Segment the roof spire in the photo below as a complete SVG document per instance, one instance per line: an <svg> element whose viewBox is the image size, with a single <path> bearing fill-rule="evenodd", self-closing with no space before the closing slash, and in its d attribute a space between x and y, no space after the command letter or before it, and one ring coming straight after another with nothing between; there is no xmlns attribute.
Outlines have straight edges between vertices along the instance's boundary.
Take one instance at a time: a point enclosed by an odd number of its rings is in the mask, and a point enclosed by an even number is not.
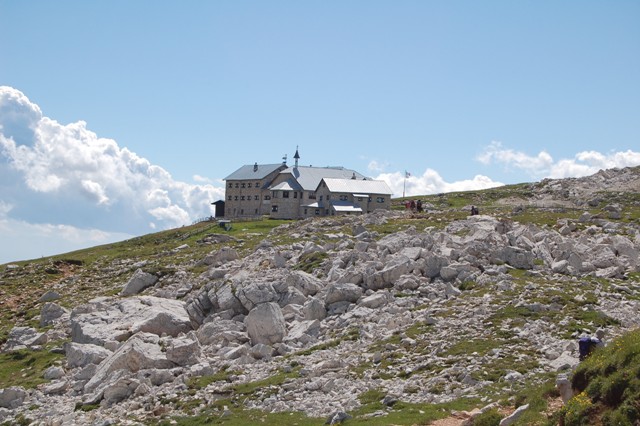
<svg viewBox="0 0 640 426"><path fill-rule="evenodd" d="M295 166L297 169L298 165L298 161L300 158L300 156L298 152L298 144L296 147L296 151L294 156L295 162Z"/></svg>

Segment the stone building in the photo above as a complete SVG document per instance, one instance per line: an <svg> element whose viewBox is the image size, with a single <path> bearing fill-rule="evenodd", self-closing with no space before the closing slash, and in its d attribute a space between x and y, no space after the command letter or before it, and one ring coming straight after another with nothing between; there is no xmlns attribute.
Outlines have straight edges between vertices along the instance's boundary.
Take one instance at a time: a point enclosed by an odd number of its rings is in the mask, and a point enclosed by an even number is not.
<svg viewBox="0 0 640 426"><path fill-rule="evenodd" d="M265 215L279 219L297 219L316 216L324 216L340 214L360 214L370 212L378 208L389 209L392 192L385 182L372 180L357 172L343 167L315 167L298 165L300 157L296 149L294 166L288 168L285 163L280 164L243 166L226 178L226 197L225 217L229 219Z"/></svg>
<svg viewBox="0 0 640 426"><path fill-rule="evenodd" d="M278 164L267 164L259 165L256 163L253 165L247 165L243 166L225 178L226 183L225 196L225 205L224 209L226 218L253 217L270 214L271 210L271 192L269 188L272 182L278 175L283 170L287 168L286 164L282 163Z"/></svg>

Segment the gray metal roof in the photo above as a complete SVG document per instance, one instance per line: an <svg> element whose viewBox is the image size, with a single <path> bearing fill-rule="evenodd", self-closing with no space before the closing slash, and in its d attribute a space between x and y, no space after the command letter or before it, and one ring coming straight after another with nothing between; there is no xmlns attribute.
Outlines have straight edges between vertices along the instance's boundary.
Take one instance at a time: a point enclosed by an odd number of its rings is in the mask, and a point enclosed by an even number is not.
<svg viewBox="0 0 640 426"><path fill-rule="evenodd" d="M295 178L304 191L315 191L318 185L323 178L329 178L350 179L355 175L357 181L365 178L365 176L353 170L342 168L344 167L316 167L300 166L298 167L290 167L280 173L283 174L289 173Z"/></svg>
<svg viewBox="0 0 640 426"><path fill-rule="evenodd" d="M373 194L390 195L394 192L389 187L385 181L379 180L338 179L326 177L323 179L329 190L333 193L366 194Z"/></svg>
<svg viewBox="0 0 640 426"><path fill-rule="evenodd" d="M280 183L277 185L270 188L270 190L296 191L298 191L302 189L298 183L292 178L290 178L285 181Z"/></svg>
<svg viewBox="0 0 640 426"><path fill-rule="evenodd" d="M281 168L286 166L281 163L277 164L258 164L256 169L256 165L245 165L241 167L223 179L225 180L259 180L264 178L273 172Z"/></svg>

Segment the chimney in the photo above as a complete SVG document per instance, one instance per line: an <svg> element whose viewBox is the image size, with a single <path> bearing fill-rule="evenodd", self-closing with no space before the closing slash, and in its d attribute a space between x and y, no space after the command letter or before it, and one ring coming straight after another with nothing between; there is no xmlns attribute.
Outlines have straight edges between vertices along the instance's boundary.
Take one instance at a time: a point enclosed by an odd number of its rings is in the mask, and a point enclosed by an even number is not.
<svg viewBox="0 0 640 426"><path fill-rule="evenodd" d="M356 180L356 177L355 172L354 172L351 179L354 180Z"/></svg>
<svg viewBox="0 0 640 426"><path fill-rule="evenodd" d="M257 162L256 162L253 167L253 171L256 172L258 170L258 166Z"/></svg>

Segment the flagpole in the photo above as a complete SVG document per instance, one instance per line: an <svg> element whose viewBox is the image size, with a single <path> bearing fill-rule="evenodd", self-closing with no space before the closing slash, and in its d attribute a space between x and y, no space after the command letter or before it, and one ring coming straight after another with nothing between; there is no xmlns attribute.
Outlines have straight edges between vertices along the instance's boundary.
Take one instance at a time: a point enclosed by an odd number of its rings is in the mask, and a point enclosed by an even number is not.
<svg viewBox="0 0 640 426"><path fill-rule="evenodd" d="M405 169L404 179L403 188L403 198L405 198L406 182L407 173Z"/></svg>

